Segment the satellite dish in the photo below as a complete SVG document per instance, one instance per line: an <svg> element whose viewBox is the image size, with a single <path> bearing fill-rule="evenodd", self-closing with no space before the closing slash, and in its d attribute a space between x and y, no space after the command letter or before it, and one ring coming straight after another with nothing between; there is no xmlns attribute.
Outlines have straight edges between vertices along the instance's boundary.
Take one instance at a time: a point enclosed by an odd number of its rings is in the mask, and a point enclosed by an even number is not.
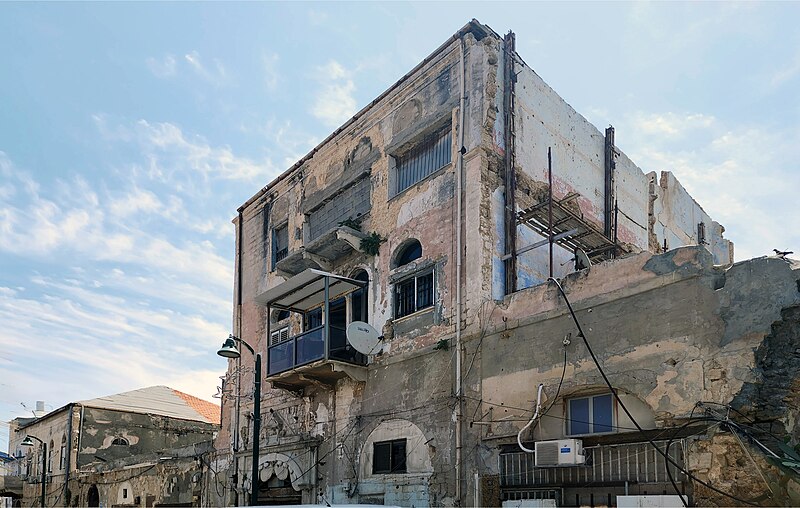
<svg viewBox="0 0 800 508"><path fill-rule="evenodd" d="M575 270L578 271L592 267L591 266L591 262L588 256L584 250L577 247L574 252L575 266Z"/></svg>
<svg viewBox="0 0 800 508"><path fill-rule="evenodd" d="M354 321L346 328L346 334L348 342L359 352L368 355L376 354L380 349L379 345L384 339L375 328L365 322L358 321Z"/></svg>

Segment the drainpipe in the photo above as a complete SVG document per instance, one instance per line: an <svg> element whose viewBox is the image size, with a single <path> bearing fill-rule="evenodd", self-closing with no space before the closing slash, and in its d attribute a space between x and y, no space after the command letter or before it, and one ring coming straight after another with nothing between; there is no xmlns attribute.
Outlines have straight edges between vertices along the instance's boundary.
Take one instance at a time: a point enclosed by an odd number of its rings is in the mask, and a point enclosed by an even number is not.
<svg viewBox="0 0 800 508"><path fill-rule="evenodd" d="M462 475L462 366L461 362L462 346L461 342L462 326L462 303L461 299L462 279L462 223L463 219L462 208L462 201L464 172L463 155L464 141L466 86L465 81L465 44L463 34L460 38L460 92L458 134L457 194L457 241L456 270L456 334L455 341L456 356L455 369L457 406L456 411L455 457L456 469L455 473L456 481L455 500L457 506L462 506L462 493L461 489Z"/></svg>
<svg viewBox="0 0 800 508"><path fill-rule="evenodd" d="M69 416L67 424L67 439L66 456L64 464L65 468L64 477L64 485L62 494L62 498L64 501L64 507L68 506L69 500L67 498L67 493L69 489L70 472L72 449L72 442L73 412L75 404L71 403L69 406L67 411Z"/></svg>
<svg viewBox="0 0 800 508"><path fill-rule="evenodd" d="M239 505L239 483L239 459L238 455L240 444L240 418L241 406L240 402L241 398L241 355L236 359L237 387L237 394L235 403L234 436L233 450L234 454L234 473L233 484L234 504ZM242 339L242 251L243 229L243 212L241 208L238 213L236 270L237 276L236 330L236 336Z"/></svg>

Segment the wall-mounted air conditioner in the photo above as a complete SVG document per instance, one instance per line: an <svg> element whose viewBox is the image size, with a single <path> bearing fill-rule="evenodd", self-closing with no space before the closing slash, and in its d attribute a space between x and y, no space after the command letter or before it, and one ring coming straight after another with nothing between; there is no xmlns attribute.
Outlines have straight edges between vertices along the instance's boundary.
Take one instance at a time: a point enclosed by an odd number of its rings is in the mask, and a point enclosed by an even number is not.
<svg viewBox="0 0 800 508"><path fill-rule="evenodd" d="M547 467L568 466L581 465L585 463L585 457L582 445L582 441L578 439L562 439L564 440L540 441L535 443L535 466L540 467Z"/></svg>

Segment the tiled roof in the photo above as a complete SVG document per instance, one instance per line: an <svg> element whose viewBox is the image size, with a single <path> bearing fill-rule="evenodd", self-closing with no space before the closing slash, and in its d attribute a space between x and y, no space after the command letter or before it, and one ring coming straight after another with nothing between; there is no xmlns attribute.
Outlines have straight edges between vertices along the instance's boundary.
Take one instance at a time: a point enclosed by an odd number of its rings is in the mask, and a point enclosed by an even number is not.
<svg viewBox="0 0 800 508"><path fill-rule="evenodd" d="M139 413L155 414L180 419L200 421L219 425L220 421L220 410L218 405L178 391L166 386L154 386L78 402L83 406Z"/></svg>

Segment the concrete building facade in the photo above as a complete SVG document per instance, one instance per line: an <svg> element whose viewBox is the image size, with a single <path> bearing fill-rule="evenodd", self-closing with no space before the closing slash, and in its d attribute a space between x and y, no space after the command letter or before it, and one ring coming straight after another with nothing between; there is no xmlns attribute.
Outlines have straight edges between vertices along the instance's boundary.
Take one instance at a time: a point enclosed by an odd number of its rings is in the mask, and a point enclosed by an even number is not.
<svg viewBox="0 0 800 508"><path fill-rule="evenodd" d="M207 457L213 455L211 444L219 425L219 409L216 405L164 386L155 386L100 398L71 403L39 417L12 420L10 429L9 454L16 457L16 477L20 490L19 506L41 506L42 471L44 447L35 441L33 447L21 445L26 436L34 436L46 443L45 502L46 506L199 506L206 473Z"/></svg>
<svg viewBox="0 0 800 508"><path fill-rule="evenodd" d="M713 500L734 483L748 477L751 495L762 475L725 466L718 449L734 437L711 419L694 421L700 403L730 406L754 419L771 410L769 432L797 437L792 414L776 400L768 409L757 398L770 382L788 394L785 382L770 378L759 352L769 344L782 320L790 330L798 301L797 266L776 257L733 265L733 247L717 224L668 171L646 173L615 146L613 127L600 132L557 95L515 52L513 33L503 37L474 20L299 161L241 206L234 222L237 233L233 333L264 356L258 477L251 478L254 369L251 355L230 361L222 388L222 428L215 444L216 483L206 504L244 504L254 488L261 503L364 503L409 506L492 506L517 499L548 498L560 505L615 504L618 494L675 494L668 471L678 490L696 500ZM586 449L584 465L537 468L534 453L522 452L517 440L532 447L536 441L575 439ZM548 278L560 278L619 398L603 382L554 284ZM359 351L345 337L345 326L365 320L383 336L369 351ZM786 482L769 490L774 498L791 496Z"/></svg>

